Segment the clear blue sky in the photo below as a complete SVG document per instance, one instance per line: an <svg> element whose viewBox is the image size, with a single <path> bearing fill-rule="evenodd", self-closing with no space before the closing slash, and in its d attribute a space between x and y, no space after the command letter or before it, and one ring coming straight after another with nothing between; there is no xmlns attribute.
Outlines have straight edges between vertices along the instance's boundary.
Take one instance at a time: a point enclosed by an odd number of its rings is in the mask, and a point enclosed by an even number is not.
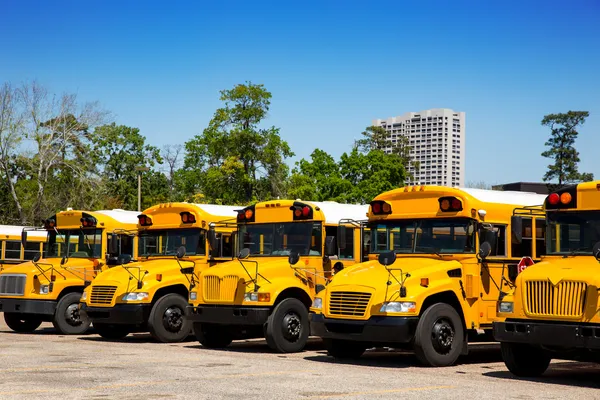
<svg viewBox="0 0 600 400"><path fill-rule="evenodd" d="M372 120L430 108L444 107L467 112L466 180L493 183L540 180L549 161L540 156L549 131L538 123L546 113L585 109L592 114L581 131L577 144L582 160L579 169L600 176L599 138L600 128L600 3L596 1L471 1L384 2L318 1L287 2L229 1L160 2L144 1L41 1L3 0L0 4L0 80L16 83L36 79L54 92L77 92L81 100L99 100L103 106L113 112L118 123L139 127L151 144L182 143L204 129L219 104L218 91L248 80L263 84L274 94L268 123L281 128L281 134L299 157L307 157L316 146L338 157Z"/></svg>

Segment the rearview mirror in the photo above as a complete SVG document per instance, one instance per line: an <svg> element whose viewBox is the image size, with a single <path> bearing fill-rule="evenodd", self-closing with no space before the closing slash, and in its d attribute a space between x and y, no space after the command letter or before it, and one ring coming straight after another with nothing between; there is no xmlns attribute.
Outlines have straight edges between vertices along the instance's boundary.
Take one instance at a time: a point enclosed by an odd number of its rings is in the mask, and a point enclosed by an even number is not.
<svg viewBox="0 0 600 400"><path fill-rule="evenodd" d="M127 254L122 254L118 256L117 260L119 264L128 264L130 261L131 263L131 255Z"/></svg>
<svg viewBox="0 0 600 400"><path fill-rule="evenodd" d="M41 253L39 252L37 252L34 256L32 260L32 261L37 263L41 258Z"/></svg>
<svg viewBox="0 0 600 400"><path fill-rule="evenodd" d="M522 242L522 237L523 221L522 217L518 216L512 216L511 219L511 229L513 240L513 242L520 243Z"/></svg>
<svg viewBox="0 0 600 400"><path fill-rule="evenodd" d="M295 251L291 251L288 259L290 265L294 265L297 264L300 258L300 257L299 253Z"/></svg>
<svg viewBox="0 0 600 400"><path fill-rule="evenodd" d="M60 264L61 265L62 265L66 264L68 260L67 256L65 256L61 259Z"/></svg>
<svg viewBox="0 0 600 400"><path fill-rule="evenodd" d="M337 238L338 248L341 250L345 249L346 245L346 226L342 225L338 225L337 232Z"/></svg>
<svg viewBox="0 0 600 400"><path fill-rule="evenodd" d="M185 246L181 246L177 249L176 253L176 257L179 259L183 258L184 257L186 253L186 249Z"/></svg>
<svg viewBox="0 0 600 400"><path fill-rule="evenodd" d="M387 267L387 266L391 265L395 262L396 258L396 253L393 249L392 251L384 252L379 255L378 260L380 264Z"/></svg>
<svg viewBox="0 0 600 400"><path fill-rule="evenodd" d="M110 237L110 239L109 254L114 255L118 255L120 251L119 250L119 244L118 242L119 238L117 234L112 233Z"/></svg>
<svg viewBox="0 0 600 400"><path fill-rule="evenodd" d="M593 246L592 253L597 260L600 261L600 242L598 242Z"/></svg>
<svg viewBox="0 0 600 400"><path fill-rule="evenodd" d="M208 240L211 251L211 254L216 250L218 249L218 242L215 229L212 225L208 231Z"/></svg>
<svg viewBox="0 0 600 400"><path fill-rule="evenodd" d="M25 248L27 240L27 231L23 230L21 234L21 241L22 247L24 247Z"/></svg>
<svg viewBox="0 0 600 400"><path fill-rule="evenodd" d="M479 250L479 257L483 260L485 260L491 253L492 247L490 243L486 241L481 244Z"/></svg>
<svg viewBox="0 0 600 400"><path fill-rule="evenodd" d="M328 256L333 256L337 255L337 249L335 245L335 237L333 236L326 236L325 241L325 255Z"/></svg>
<svg viewBox="0 0 600 400"><path fill-rule="evenodd" d="M250 253L250 249L248 248L243 248L240 252L238 256L239 259L245 259L249 257Z"/></svg>

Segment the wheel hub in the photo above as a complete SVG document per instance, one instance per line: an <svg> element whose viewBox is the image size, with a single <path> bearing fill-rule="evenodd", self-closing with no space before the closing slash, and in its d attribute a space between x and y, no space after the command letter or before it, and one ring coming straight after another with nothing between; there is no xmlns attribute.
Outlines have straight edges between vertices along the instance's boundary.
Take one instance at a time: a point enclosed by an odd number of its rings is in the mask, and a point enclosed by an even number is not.
<svg viewBox="0 0 600 400"><path fill-rule="evenodd" d="M169 307L165 312L163 318L163 324L165 328L171 332L179 332L183 324L183 314L182 310L177 307Z"/></svg>
<svg viewBox="0 0 600 400"><path fill-rule="evenodd" d="M300 317L296 313L291 312L286 314L283 320L282 328L284 337L288 340L293 342L297 341L300 336L300 331L301 333L302 326Z"/></svg>
<svg viewBox="0 0 600 400"><path fill-rule="evenodd" d="M450 352L454 339L455 333L454 328L450 321L444 319L440 319L433 324L432 335L432 343L436 351L441 354L446 354Z"/></svg>
<svg viewBox="0 0 600 400"><path fill-rule="evenodd" d="M72 326L78 326L82 324L81 317L80 318L79 308L78 304L74 303L74 304L69 305L65 311L65 319L68 324Z"/></svg>

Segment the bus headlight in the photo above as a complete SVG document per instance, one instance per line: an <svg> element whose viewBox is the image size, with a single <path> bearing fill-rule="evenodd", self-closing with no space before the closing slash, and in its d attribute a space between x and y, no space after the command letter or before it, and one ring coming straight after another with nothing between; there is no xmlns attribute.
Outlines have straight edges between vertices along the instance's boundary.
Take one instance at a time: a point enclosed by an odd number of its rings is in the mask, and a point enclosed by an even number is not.
<svg viewBox="0 0 600 400"><path fill-rule="evenodd" d="M317 297L315 298L314 299L311 308L318 309L322 309L322 298Z"/></svg>
<svg viewBox="0 0 600 400"><path fill-rule="evenodd" d="M80 300L81 302L85 302L87 299L87 291L84 291L81 296Z"/></svg>
<svg viewBox="0 0 600 400"><path fill-rule="evenodd" d="M40 285L40 287L39 294L44 295L49 293L49 285Z"/></svg>
<svg viewBox="0 0 600 400"><path fill-rule="evenodd" d="M122 298L123 301L142 301L148 298L148 293L146 292L134 292L130 293L126 293Z"/></svg>
<svg viewBox="0 0 600 400"><path fill-rule="evenodd" d="M244 298L244 302L269 302L270 300L270 293L248 292L250 293L245 293Z"/></svg>
<svg viewBox="0 0 600 400"><path fill-rule="evenodd" d="M416 302L384 302L379 312L385 312L406 313L412 313L416 312Z"/></svg>
<svg viewBox="0 0 600 400"><path fill-rule="evenodd" d="M189 296L189 300L192 301L198 300L197 299L197 292L190 292Z"/></svg>
<svg viewBox="0 0 600 400"><path fill-rule="evenodd" d="M499 305L499 312L502 313L512 313L514 308L514 303L512 302L500 302Z"/></svg>

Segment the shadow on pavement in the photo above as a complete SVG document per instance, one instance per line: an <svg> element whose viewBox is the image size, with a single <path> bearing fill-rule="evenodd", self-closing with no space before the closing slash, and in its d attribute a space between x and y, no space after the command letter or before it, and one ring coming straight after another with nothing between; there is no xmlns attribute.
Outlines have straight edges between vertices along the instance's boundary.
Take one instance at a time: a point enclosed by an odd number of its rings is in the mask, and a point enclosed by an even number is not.
<svg viewBox="0 0 600 400"><path fill-rule="evenodd" d="M600 388L600 365L594 363L572 362L560 362L556 363L552 363L547 371L540 377L532 378L518 377L514 375L507 370L499 371L492 371L482 374L485 376L512 381L518 381L537 382L545 384L550 384L591 388Z"/></svg>
<svg viewBox="0 0 600 400"><path fill-rule="evenodd" d="M337 359L327 355L326 352L318 355L304 357L307 360L335 364L347 364L376 367L393 368L422 367L413 352L402 350L396 350L376 349L365 352L360 358L352 359ZM461 356L455 366L465 365L493 363L502 361L498 344L494 343L492 344L477 344L469 346L469 354L465 356Z"/></svg>
<svg viewBox="0 0 600 400"><path fill-rule="evenodd" d="M238 352L243 353L269 353L278 354L281 356L285 357L285 354L281 353L274 353L268 346L265 339L252 339L248 340L243 340L233 341L228 347L221 349L209 349L215 351ZM316 351L324 349L321 339L315 338L310 338L305 346L304 351ZM206 349L196 341L196 345L185 346L186 348L199 349Z"/></svg>

